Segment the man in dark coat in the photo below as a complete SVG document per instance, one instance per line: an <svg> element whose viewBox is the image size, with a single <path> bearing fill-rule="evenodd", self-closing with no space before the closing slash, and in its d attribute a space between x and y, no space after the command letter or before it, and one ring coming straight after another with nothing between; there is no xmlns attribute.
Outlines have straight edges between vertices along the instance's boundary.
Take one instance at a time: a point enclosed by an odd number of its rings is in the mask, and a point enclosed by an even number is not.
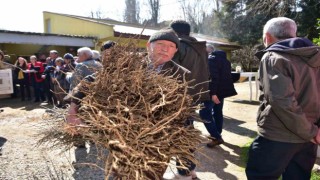
<svg viewBox="0 0 320 180"><path fill-rule="evenodd" d="M173 58L173 61L189 70L191 72L185 75L186 80L190 82L188 92L193 98L193 103L196 105L204 102L210 100L210 97L208 92L209 86L209 73L207 60L206 43L205 41L198 41L193 37L190 36L191 27L189 23L183 20L178 20L171 22L169 26L176 32L179 38L180 44L178 51ZM191 160L188 164L188 170L179 168L177 168L179 175L184 176L191 175L194 179L196 176L195 168L196 166ZM193 124L193 118L191 117L186 120L186 126ZM177 166L180 166L179 162L177 162Z"/></svg>
<svg viewBox="0 0 320 180"><path fill-rule="evenodd" d="M211 100L209 101L205 101L204 104L205 108L200 111L200 117L208 122L204 124L210 135L211 142L206 145L211 148L224 143L221 135L223 127L223 110L224 98L236 95L237 93L234 87L231 72L231 63L227 60L226 53L220 50L215 50L217 51L209 52L209 56L208 61L210 73L211 80L209 85ZM208 46L207 50L209 50L210 45L206 45ZM212 108L213 110L213 117L212 114Z"/></svg>
<svg viewBox="0 0 320 180"><path fill-rule="evenodd" d="M180 44L178 51L173 58L173 61L189 70L191 72L186 77L187 81L192 81L189 86L190 86L188 93L193 96L194 103L198 104L210 99L208 92L209 84L209 72L207 60L208 59L206 49L206 41L199 41L190 35L191 27L189 23L185 21L181 20L176 20L171 23L170 26L177 34L179 38Z"/></svg>

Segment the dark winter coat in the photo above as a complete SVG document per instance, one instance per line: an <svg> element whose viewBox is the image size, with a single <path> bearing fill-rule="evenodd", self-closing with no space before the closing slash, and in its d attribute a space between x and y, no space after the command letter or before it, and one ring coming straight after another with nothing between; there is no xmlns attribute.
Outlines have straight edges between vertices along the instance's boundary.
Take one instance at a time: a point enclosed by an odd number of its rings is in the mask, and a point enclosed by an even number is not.
<svg viewBox="0 0 320 180"><path fill-rule="evenodd" d="M174 56L173 61L187 69L192 73L186 75L187 80L192 82L189 85L189 94L192 96L195 103L199 103L202 101L210 100L209 91L208 93L209 87L209 72L207 60L208 60L206 49L206 41L198 41L194 38L189 36L179 36L180 44L178 51Z"/></svg>
<svg viewBox="0 0 320 180"><path fill-rule="evenodd" d="M210 85L210 95L217 95L219 99L237 95L237 93L234 87L233 82L231 71L231 63L227 60L226 53L223 51L218 50L213 52L209 55L208 61L210 73L211 80Z"/></svg>

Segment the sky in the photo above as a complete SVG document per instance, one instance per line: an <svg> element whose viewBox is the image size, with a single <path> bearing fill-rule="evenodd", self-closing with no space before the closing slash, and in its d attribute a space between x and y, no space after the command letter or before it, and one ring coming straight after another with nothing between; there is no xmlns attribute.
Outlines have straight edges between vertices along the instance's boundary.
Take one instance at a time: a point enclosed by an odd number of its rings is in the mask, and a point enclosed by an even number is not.
<svg viewBox="0 0 320 180"><path fill-rule="evenodd" d="M19 31L32 32L43 32L43 11L47 11L51 12L82 16L89 17L91 12L101 11L104 18L109 18L122 21L125 5L125 0L4 0L1 4L0 15L0 29L3 30ZM181 18L181 14L177 13L177 7L179 10L179 5L178 0L161 0L160 15L160 21ZM141 9L141 10L140 16L145 16L147 15L142 13L147 11L145 9ZM171 9L175 9L174 11Z"/></svg>

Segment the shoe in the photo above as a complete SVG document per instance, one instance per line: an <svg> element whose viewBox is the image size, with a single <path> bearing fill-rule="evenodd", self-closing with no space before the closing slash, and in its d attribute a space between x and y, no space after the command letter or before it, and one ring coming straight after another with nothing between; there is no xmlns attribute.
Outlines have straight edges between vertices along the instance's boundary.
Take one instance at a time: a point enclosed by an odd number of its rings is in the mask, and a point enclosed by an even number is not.
<svg viewBox="0 0 320 180"><path fill-rule="evenodd" d="M182 175L178 173L175 175L174 179L185 180L199 180L199 179L196 174L195 170L192 170L191 172L186 175Z"/></svg>
<svg viewBox="0 0 320 180"><path fill-rule="evenodd" d="M55 106L58 108L65 109L67 108L67 106L63 104L59 104Z"/></svg>
<svg viewBox="0 0 320 180"><path fill-rule="evenodd" d="M197 171L193 170L191 171L190 171L189 175L191 175L192 179L193 180L199 180L199 179L196 174L196 172Z"/></svg>
<svg viewBox="0 0 320 180"><path fill-rule="evenodd" d="M224 140L222 139L212 139L210 143L207 144L207 147L212 148L218 145L220 145L224 143Z"/></svg>
<svg viewBox="0 0 320 180"><path fill-rule="evenodd" d="M184 175L176 174L174 178L172 179L179 180L192 180L192 176L190 175Z"/></svg>
<svg viewBox="0 0 320 180"><path fill-rule="evenodd" d="M74 146L78 148L86 148L86 146L85 141L77 141L79 142L74 142Z"/></svg>
<svg viewBox="0 0 320 180"><path fill-rule="evenodd" d="M46 100L47 101L43 101L45 102L43 103L52 104L54 103L51 101Z"/></svg>

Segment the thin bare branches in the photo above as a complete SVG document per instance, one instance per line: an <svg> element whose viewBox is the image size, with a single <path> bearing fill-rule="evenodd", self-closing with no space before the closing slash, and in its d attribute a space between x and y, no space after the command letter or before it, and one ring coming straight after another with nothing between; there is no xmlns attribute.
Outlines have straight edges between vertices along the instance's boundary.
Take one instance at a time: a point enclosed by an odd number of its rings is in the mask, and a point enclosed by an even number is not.
<svg viewBox="0 0 320 180"><path fill-rule="evenodd" d="M90 83L82 82L84 87L83 91L87 96L81 100L81 107L79 110L79 117L84 121L85 126L76 127L78 132L70 131L64 123L61 117L56 117L61 120L59 125L53 130L47 132L46 137L42 142L62 142L68 144L78 138L91 141L105 148L109 151L108 158L106 158L106 179L112 173L116 178L133 179L162 179L162 175L169 164L171 158L175 157L185 165L185 157L196 163L198 163L191 152L196 149L201 140L200 132L192 127L185 127L185 120L194 114L196 107L192 107L192 97L187 94L188 83L179 81L172 76L167 76L163 74L159 74L149 69L144 58L136 50L136 43L130 42L125 46L118 45L107 55L102 59L103 70L99 72L95 82Z"/></svg>

